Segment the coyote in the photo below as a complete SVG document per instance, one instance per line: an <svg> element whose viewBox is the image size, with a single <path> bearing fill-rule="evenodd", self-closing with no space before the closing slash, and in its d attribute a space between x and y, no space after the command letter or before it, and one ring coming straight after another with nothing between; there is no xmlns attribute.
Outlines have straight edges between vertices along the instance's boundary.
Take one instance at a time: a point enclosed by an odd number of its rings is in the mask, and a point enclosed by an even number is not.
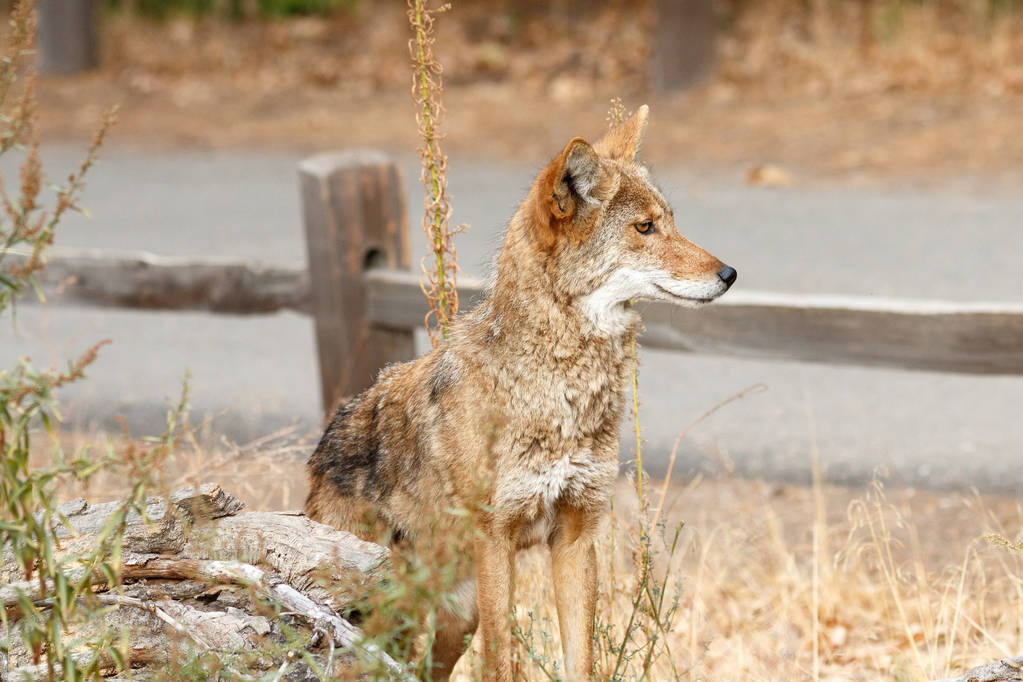
<svg viewBox="0 0 1023 682"><path fill-rule="evenodd" d="M632 303L646 298L699 307L725 293L736 279L736 271L683 237L675 227L672 210L636 156L649 114L645 105L594 145L573 138L539 175L507 227L492 283L483 301L452 324L449 340L417 360L384 368L374 385L337 411L308 463L311 486L305 509L310 518L375 539L365 519L388 527L392 537L415 546L416 538L454 523L444 509L472 508L475 532L463 540L475 567L445 600L431 654L433 679L446 679L477 627L482 631L484 680L511 680L511 611L515 551L541 542L549 544L567 680L589 679L593 663L593 618L598 580L593 539L619 470L618 446L631 344L640 318Z"/></svg>

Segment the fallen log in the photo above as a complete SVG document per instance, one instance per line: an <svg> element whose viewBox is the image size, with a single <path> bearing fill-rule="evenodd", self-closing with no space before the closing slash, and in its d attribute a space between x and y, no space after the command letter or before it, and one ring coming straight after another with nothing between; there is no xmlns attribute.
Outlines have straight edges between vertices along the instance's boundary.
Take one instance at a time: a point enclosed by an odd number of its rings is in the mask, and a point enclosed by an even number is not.
<svg viewBox="0 0 1023 682"><path fill-rule="evenodd" d="M240 680L254 673L307 665L306 658L322 670L336 670L359 659L372 661L391 678L406 678L405 668L380 650L362 642L361 631L338 613L362 592L378 583L388 566L387 549L313 521L298 512L241 512L245 504L213 484L148 499L143 514L128 514L119 569L121 586L109 586L97 575L98 602L109 607L101 616L106 626L130 631L130 659L134 667L179 662L195 655L211 654L247 654ZM92 505L81 499L62 505L54 522L58 556L72 556L95 542L107 519L119 508L119 502ZM35 580L27 581L9 549L3 547L0 597L9 619L17 620L24 598L45 609L52 606L52 591ZM5 665L0 666L0 680L36 680L46 675L19 642L11 641ZM305 656L295 656L295 633L299 633Z"/></svg>
<svg viewBox="0 0 1023 682"><path fill-rule="evenodd" d="M1016 657L1001 659L971 669L961 676L932 681L935 682L1016 682L1023 681L1023 654Z"/></svg>
<svg viewBox="0 0 1023 682"><path fill-rule="evenodd" d="M129 514L124 536L124 555L172 555L194 559L210 559L228 556L252 563L265 565L288 582L320 599L325 599L329 596L318 584L328 579L332 584L331 595L349 598L377 582L386 566L388 550L353 535L312 521L299 512L241 512L243 503L217 486L208 484L177 491L170 496L170 503L159 497L149 498L144 517L136 513ZM114 502L92 505L79 499L62 505L57 509L64 519L56 524L56 534L61 543L58 555L72 555L93 545L105 522L121 503ZM5 550L0 568L0 577L5 582L18 581L20 569L12 554ZM7 606L13 603L13 585L0 587L0 602Z"/></svg>

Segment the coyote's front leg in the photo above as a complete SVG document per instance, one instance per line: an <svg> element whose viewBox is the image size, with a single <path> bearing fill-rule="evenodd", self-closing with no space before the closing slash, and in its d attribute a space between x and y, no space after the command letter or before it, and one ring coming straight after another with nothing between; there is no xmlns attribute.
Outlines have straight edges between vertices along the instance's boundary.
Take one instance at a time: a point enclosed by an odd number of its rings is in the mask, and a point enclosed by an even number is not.
<svg viewBox="0 0 1023 682"><path fill-rule="evenodd" d="M593 533L597 518L594 514L577 510L561 510L558 515L557 528L551 542L554 586L565 664L566 679L575 682L589 679L592 673L593 657L593 619L596 601L597 583L597 572Z"/></svg>
<svg viewBox="0 0 1023 682"><path fill-rule="evenodd" d="M515 548L511 540L499 530L483 527L475 539L475 553L477 584L477 600L479 615L479 630L482 642L484 658L483 681L488 682L511 682L511 615L514 573L513 568Z"/></svg>

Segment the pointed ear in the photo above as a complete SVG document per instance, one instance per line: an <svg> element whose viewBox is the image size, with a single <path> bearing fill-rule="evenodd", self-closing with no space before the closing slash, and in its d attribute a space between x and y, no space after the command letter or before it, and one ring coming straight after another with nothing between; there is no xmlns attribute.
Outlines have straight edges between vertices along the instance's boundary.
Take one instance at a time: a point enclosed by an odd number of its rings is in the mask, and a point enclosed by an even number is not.
<svg viewBox="0 0 1023 682"><path fill-rule="evenodd" d="M547 178L549 207L552 215L558 219L568 218L583 208L578 202L589 203L597 201L596 192L602 173L599 157L591 145L581 138L574 138L549 166L547 171L551 171Z"/></svg>
<svg viewBox="0 0 1023 682"><path fill-rule="evenodd" d="M559 229L564 229L569 222L587 212L587 207L602 201L605 172L597 154L591 145L581 138L574 138L562 151L540 174L533 189L537 235L543 245L550 247L556 241Z"/></svg>
<svg viewBox="0 0 1023 682"><path fill-rule="evenodd" d="M595 150L602 156L613 159L625 161L633 161L640 148L648 119L650 108L646 105L641 105L629 119L616 126L594 145Z"/></svg>

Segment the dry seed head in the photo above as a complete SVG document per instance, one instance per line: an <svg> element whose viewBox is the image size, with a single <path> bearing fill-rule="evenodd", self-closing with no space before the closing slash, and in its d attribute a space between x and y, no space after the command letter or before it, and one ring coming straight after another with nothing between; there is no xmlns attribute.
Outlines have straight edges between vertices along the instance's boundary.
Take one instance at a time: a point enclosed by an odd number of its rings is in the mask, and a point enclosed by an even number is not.
<svg viewBox="0 0 1023 682"><path fill-rule="evenodd" d="M625 121L627 117L625 107L621 97L615 96L610 101L610 106L607 117L608 127L613 128L619 125Z"/></svg>

